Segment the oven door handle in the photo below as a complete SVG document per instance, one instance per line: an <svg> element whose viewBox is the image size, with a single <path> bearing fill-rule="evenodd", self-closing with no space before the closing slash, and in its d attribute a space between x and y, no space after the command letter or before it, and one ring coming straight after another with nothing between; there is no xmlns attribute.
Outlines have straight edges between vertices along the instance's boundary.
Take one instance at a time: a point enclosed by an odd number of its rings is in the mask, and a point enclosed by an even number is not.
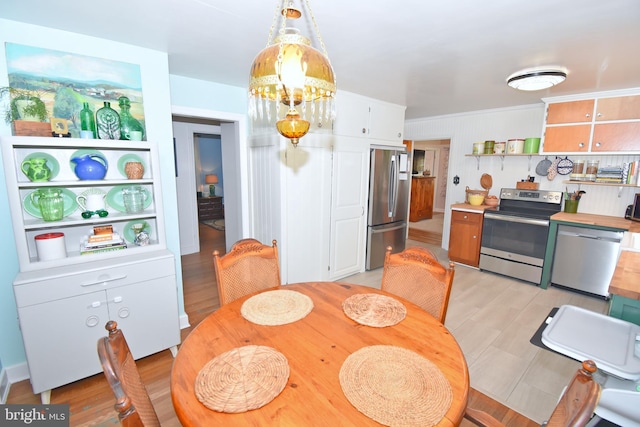
<svg viewBox="0 0 640 427"><path fill-rule="evenodd" d="M485 213L483 218L487 218L497 220L513 222L534 225L549 226L549 220L536 219L505 215L495 214L489 213Z"/></svg>

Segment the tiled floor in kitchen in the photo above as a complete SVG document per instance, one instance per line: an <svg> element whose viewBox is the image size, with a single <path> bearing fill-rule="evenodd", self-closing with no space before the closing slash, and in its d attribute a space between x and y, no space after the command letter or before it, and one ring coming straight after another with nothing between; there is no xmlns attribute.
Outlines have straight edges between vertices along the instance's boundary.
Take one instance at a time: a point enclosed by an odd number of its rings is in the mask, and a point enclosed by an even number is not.
<svg viewBox="0 0 640 427"><path fill-rule="evenodd" d="M607 313L607 301L552 287L545 290L531 284L456 264L456 271L445 325L454 335L462 349L469 367L471 386L535 421L541 423L548 418L556 404L559 395L579 366L579 362L532 345L529 341L552 308L565 304L580 306L596 312ZM382 268L346 277L343 281L380 288ZM432 250L441 262L448 263L447 252L439 247L409 240L406 245L425 246Z"/></svg>

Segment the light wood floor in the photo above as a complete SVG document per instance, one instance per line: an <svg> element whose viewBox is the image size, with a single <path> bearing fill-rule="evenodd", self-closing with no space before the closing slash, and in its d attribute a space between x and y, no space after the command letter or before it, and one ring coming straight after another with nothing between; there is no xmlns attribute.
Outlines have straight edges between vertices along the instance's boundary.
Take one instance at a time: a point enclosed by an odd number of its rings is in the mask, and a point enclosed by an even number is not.
<svg viewBox="0 0 640 427"><path fill-rule="evenodd" d="M562 300L555 291L541 293L544 297L530 297L535 287L512 281L508 285L489 274L462 267L457 267L452 298L447 317L447 325L461 344L470 367L472 386L483 393L471 389L470 406L489 412L509 426L530 427L540 425L497 401L506 403L513 408L541 400L545 417L550 414L547 398L541 399L538 391L529 393L540 382L546 382L549 375L553 378L552 385L565 385L577 367L570 362L559 363L543 353L551 352L528 350L529 340L547 309ZM224 252L224 233L201 225L201 253L182 256L185 308L192 326L182 331L183 340L201 320L219 307L211 255L214 249ZM102 373L80 381L52 390L51 403L66 403L70 405L72 426L108 426L117 424L113 396ZM137 361L140 372L163 426L179 426L171 402L169 377L173 359L167 350ZM28 381L12 384L7 403L39 403L39 396L33 395ZM347 277L344 281L376 287L380 287L381 269ZM527 298L536 300L537 311L532 309L504 310ZM519 364L514 355L506 365L504 354L520 353L526 361L538 360L533 369L531 363ZM514 332L511 323L519 324L529 320L526 334ZM441 260L446 260L446 252L431 245ZM560 392L554 389L548 395L554 400ZM519 391L514 390L520 385L529 387ZM408 244L425 245L410 240ZM462 426L471 426L469 422L463 421ZM479 282L478 276L488 277ZM520 397L514 403L514 394ZM514 338L514 342L508 342L509 337ZM495 282L504 283L500 287Z"/></svg>
<svg viewBox="0 0 640 427"><path fill-rule="evenodd" d="M414 222L409 222L409 228L408 235L409 239L440 247L442 243L442 234L444 218L444 213L434 212L432 218Z"/></svg>

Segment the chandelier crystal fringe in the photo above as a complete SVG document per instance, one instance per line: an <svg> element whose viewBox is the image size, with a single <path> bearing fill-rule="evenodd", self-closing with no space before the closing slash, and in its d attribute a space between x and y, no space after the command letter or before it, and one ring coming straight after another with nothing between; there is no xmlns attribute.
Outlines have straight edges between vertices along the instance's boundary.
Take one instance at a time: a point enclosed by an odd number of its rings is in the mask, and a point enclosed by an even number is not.
<svg viewBox="0 0 640 427"><path fill-rule="evenodd" d="M301 11L293 7L293 1L278 0L266 48L257 54L251 68L249 90L249 116L255 122L266 122L271 123L276 119L276 126L280 134L290 139L295 147L298 143L300 138L306 134L312 125L319 127L335 118L335 101L336 85L335 76L308 0L304 1L310 15L322 52L311 46L310 39L301 35L298 29L287 26L287 21L298 18L302 15ZM281 24L277 38L271 39L279 17Z"/></svg>

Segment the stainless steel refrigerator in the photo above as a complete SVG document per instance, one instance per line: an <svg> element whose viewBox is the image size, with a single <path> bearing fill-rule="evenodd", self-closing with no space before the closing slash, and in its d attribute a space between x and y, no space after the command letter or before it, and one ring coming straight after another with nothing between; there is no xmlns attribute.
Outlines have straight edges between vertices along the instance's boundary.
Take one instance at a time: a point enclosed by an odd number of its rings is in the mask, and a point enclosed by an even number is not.
<svg viewBox="0 0 640 427"><path fill-rule="evenodd" d="M410 181L410 174L407 152L400 148L372 148L370 162L370 180L369 185L366 269L370 270L383 266L386 247L391 246L394 253L404 250L407 232L408 204Z"/></svg>

